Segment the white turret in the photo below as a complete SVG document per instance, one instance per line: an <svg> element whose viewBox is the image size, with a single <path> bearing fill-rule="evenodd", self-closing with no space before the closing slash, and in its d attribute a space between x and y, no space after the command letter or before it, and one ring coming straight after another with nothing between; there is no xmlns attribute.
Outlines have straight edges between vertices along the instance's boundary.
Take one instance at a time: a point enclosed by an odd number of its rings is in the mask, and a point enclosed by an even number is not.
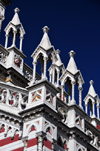
<svg viewBox="0 0 100 151"><path fill-rule="evenodd" d="M84 100L85 104L85 109L86 113L90 112L90 117L95 118L96 117L95 112L95 104L97 107L97 116L99 120L99 98L94 89L93 84L94 83L92 79L90 82L90 87L88 93L85 98ZM88 109L88 103L89 105L89 112Z"/></svg>
<svg viewBox="0 0 100 151"><path fill-rule="evenodd" d="M56 52L57 60L53 62L48 71L49 71L49 79L50 77L49 81L53 83L51 84L53 84L57 87L59 87L59 78L60 74L62 74L65 70L64 64L62 62L60 58L59 52L60 54L60 52L57 48Z"/></svg>
<svg viewBox="0 0 100 151"><path fill-rule="evenodd" d="M13 18L9 23L5 29L6 34L6 38L5 47L6 49L8 45L8 40L9 34L12 34L13 38L12 42L12 46L14 47L17 45L15 44L17 35L20 35L20 46L19 50L22 51L22 43L23 37L25 33L24 29L21 23L19 18L18 13L20 11L17 7L14 11L15 11L15 14Z"/></svg>
<svg viewBox="0 0 100 151"><path fill-rule="evenodd" d="M74 102L75 104L74 92L74 88L76 83L78 85L79 95L79 105L82 109L82 93L81 95L82 91L82 86L84 82L84 81L80 72L77 68L76 64L74 60L74 57L75 53L72 49L69 53L70 57L70 59L66 69L62 75L60 79L62 88L62 92L61 96L62 94L62 100L63 98L65 84L67 84L69 97L69 103L73 104ZM71 99L71 95L72 93L72 97Z"/></svg>
<svg viewBox="0 0 100 151"><path fill-rule="evenodd" d="M33 53L31 57L33 58L33 78L31 82L32 85L36 80L36 76L35 78L36 72L36 65L38 60L40 60L41 66L41 79L47 79L47 73L46 75L47 67L47 62L49 61L53 63L54 62L58 59L57 58L54 47L52 46L48 36L48 33L49 29L46 25L43 29L42 27L44 34L40 43L36 49Z"/></svg>

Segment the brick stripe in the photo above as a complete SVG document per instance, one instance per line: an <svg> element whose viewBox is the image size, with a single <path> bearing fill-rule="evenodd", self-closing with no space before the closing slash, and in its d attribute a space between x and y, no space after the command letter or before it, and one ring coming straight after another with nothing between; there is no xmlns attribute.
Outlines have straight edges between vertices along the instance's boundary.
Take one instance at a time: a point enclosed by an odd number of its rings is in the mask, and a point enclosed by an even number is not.
<svg viewBox="0 0 100 151"><path fill-rule="evenodd" d="M15 142L19 140L19 135L18 134L16 135L15 136L13 140L11 140L11 137L10 137L0 140L0 146L2 146Z"/></svg>
<svg viewBox="0 0 100 151"><path fill-rule="evenodd" d="M4 146L11 143L15 142L19 140L19 135L18 134L16 135L15 136L13 140L11 140L11 137L6 138L2 140L0 140L0 146ZM37 145L37 138L33 138L33 139L28 140L27 148ZM48 140L44 140L44 146L50 149L52 149L52 143ZM23 147L19 148L12 150L13 151L23 151Z"/></svg>
<svg viewBox="0 0 100 151"><path fill-rule="evenodd" d="M29 148L29 147L37 145L37 138L32 138L34 139L28 140L27 148Z"/></svg>
<svg viewBox="0 0 100 151"><path fill-rule="evenodd" d="M12 150L13 151L23 151L23 147L19 148Z"/></svg>
<svg viewBox="0 0 100 151"><path fill-rule="evenodd" d="M4 125L0 131L0 133L5 132L5 130Z"/></svg>
<svg viewBox="0 0 100 151"><path fill-rule="evenodd" d="M44 146L50 149L52 149L52 143L48 140L44 140Z"/></svg>

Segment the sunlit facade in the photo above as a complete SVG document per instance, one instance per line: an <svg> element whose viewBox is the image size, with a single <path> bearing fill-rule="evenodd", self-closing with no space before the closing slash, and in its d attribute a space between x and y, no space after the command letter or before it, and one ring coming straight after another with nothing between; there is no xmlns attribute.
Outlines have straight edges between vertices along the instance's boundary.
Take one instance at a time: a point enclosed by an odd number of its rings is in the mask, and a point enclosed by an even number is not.
<svg viewBox="0 0 100 151"><path fill-rule="evenodd" d="M20 9L16 8L14 16L8 24L5 29L5 46L0 45L0 151L100 151L100 119L99 115L100 107L100 102L99 98L94 89L92 79L90 82L90 87L85 98L82 98L82 86L84 82L82 75L80 71L77 67L74 58L75 53L72 49L69 53L69 61L67 67L65 67L60 58L60 51L55 49L51 43L48 35L49 29L46 25L43 29L43 36L39 44L32 54L31 56L33 59L33 70L28 65L23 62L26 57L23 51L22 46L25 31L18 14L19 10ZM41 65L41 76L36 71L39 60ZM16 37L19 36L19 46L17 49L16 42ZM9 47L9 36L12 35L11 45ZM51 65L48 69L47 65L50 60ZM75 98L77 90L78 99ZM82 107L84 102L85 109ZM49 76L47 76L47 72L49 72Z"/></svg>

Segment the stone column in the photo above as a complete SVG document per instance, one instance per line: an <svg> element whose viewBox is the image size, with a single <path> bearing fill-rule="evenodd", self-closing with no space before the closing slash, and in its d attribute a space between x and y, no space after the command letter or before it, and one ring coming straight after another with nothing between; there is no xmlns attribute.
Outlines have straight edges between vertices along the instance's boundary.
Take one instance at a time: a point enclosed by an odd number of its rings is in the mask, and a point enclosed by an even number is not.
<svg viewBox="0 0 100 151"><path fill-rule="evenodd" d="M55 70L53 66L53 72L52 76L53 74L52 79L52 84L54 84L55 80L54 82L55 78Z"/></svg>
<svg viewBox="0 0 100 151"><path fill-rule="evenodd" d="M95 117L95 102L92 103L93 107L93 117Z"/></svg>
<svg viewBox="0 0 100 151"><path fill-rule="evenodd" d="M79 92L79 105L82 109L82 87L80 87L78 88Z"/></svg>
<svg viewBox="0 0 100 151"><path fill-rule="evenodd" d="M41 76L43 80L44 72L43 74L44 70L43 72L43 66L41 69Z"/></svg>
<svg viewBox="0 0 100 151"><path fill-rule="evenodd" d="M27 151L27 147L28 137L26 137L22 139L23 143L24 143L24 147L23 151Z"/></svg>
<svg viewBox="0 0 100 151"><path fill-rule="evenodd" d="M99 120L99 103L97 106L97 117Z"/></svg>
<svg viewBox="0 0 100 151"><path fill-rule="evenodd" d="M6 50L8 43L8 39L9 35L6 34L5 37L6 35L5 47Z"/></svg>
<svg viewBox="0 0 100 151"><path fill-rule="evenodd" d="M61 99L63 102L64 94L64 85L62 85L61 88Z"/></svg>
<svg viewBox="0 0 100 151"><path fill-rule="evenodd" d="M52 139L52 151L54 151L54 147L57 142L56 140Z"/></svg>
<svg viewBox="0 0 100 151"><path fill-rule="evenodd" d="M43 138L40 134L38 137L38 144L37 151L42 151L43 149Z"/></svg>
<svg viewBox="0 0 100 151"><path fill-rule="evenodd" d="M6 100L6 104L9 105L9 101L10 95L9 89L7 89L7 95Z"/></svg>
<svg viewBox="0 0 100 151"><path fill-rule="evenodd" d="M45 57L43 58L44 62L44 79L47 79L46 75L46 71L47 61L47 57Z"/></svg>
<svg viewBox="0 0 100 151"><path fill-rule="evenodd" d="M23 37L20 37L20 50L22 53L22 45Z"/></svg>
<svg viewBox="0 0 100 151"><path fill-rule="evenodd" d="M92 111L90 109L90 118L92 115Z"/></svg>
<svg viewBox="0 0 100 151"><path fill-rule="evenodd" d="M43 141L46 134L44 132L40 132L36 134L37 138L37 143L38 141L37 146L37 151L43 151Z"/></svg>
<svg viewBox="0 0 100 151"><path fill-rule="evenodd" d="M59 75L60 71L57 71L57 85L59 88Z"/></svg>
<svg viewBox="0 0 100 151"><path fill-rule="evenodd" d="M50 80L49 81L51 82L52 77L51 73L49 74Z"/></svg>
<svg viewBox="0 0 100 151"><path fill-rule="evenodd" d="M16 34L15 30L13 33L14 34L13 37L13 42L12 46L15 46Z"/></svg>
<svg viewBox="0 0 100 151"><path fill-rule="evenodd" d="M75 83L74 81L71 82L72 86L72 98L71 103L75 103L74 95L74 91Z"/></svg>
<svg viewBox="0 0 100 151"><path fill-rule="evenodd" d="M71 97L69 94L68 99L68 103L70 103Z"/></svg>
<svg viewBox="0 0 100 151"><path fill-rule="evenodd" d="M87 109L87 104L85 104L85 112L87 113L88 112Z"/></svg>
<svg viewBox="0 0 100 151"><path fill-rule="evenodd" d="M35 81L36 69L36 64L38 63L34 62L33 63L33 84Z"/></svg>

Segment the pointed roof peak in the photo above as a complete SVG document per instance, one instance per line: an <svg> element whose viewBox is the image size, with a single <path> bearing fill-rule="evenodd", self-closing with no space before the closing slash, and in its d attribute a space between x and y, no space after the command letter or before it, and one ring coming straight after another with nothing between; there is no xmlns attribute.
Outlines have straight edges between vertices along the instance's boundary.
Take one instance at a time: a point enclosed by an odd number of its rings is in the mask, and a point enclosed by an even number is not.
<svg viewBox="0 0 100 151"><path fill-rule="evenodd" d="M67 70L73 74L75 74L80 70L78 70L75 62L74 59L75 52L72 50L69 52L70 58L69 62L67 66Z"/></svg>
<svg viewBox="0 0 100 151"><path fill-rule="evenodd" d="M57 59L57 61L55 61L55 65L56 65L60 67L60 66L64 64L62 63L59 53L60 55L60 50L58 48L56 51Z"/></svg>
<svg viewBox="0 0 100 151"><path fill-rule="evenodd" d="M75 53L72 49L69 53L69 56L74 58Z"/></svg>
<svg viewBox="0 0 100 151"><path fill-rule="evenodd" d="M97 95L94 89L93 84L94 83L92 79L90 82L90 87L88 93L90 95L93 97L95 97Z"/></svg>
<svg viewBox="0 0 100 151"><path fill-rule="evenodd" d="M18 14L19 11L21 11L17 8L14 9L15 13L15 14L11 22L12 23L16 26L17 25L21 24Z"/></svg>
<svg viewBox="0 0 100 151"><path fill-rule="evenodd" d="M47 27L49 26L44 26L42 29L44 33L48 33L48 31L51 30Z"/></svg>
<svg viewBox="0 0 100 151"><path fill-rule="evenodd" d="M44 33L43 37L39 45L46 50L50 49L52 46L50 40L48 36L48 32L50 29L46 26L42 28Z"/></svg>

